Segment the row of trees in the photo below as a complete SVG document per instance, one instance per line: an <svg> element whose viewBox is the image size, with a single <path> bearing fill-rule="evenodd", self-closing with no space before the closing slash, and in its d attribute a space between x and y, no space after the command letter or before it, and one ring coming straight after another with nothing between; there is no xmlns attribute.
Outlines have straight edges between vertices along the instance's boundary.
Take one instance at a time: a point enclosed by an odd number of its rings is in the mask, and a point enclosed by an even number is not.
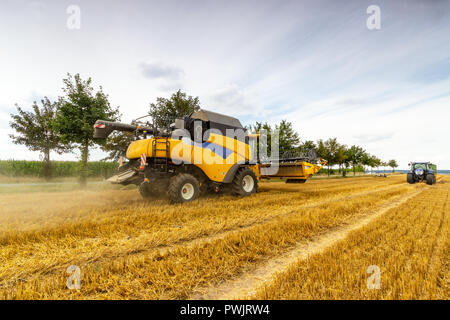
<svg viewBox="0 0 450 320"><path fill-rule="evenodd" d="M108 100L108 95L104 93L101 86L95 91L90 78L83 80L78 73L73 76L69 74L63 81L62 95L55 102L45 97L41 101L41 107L34 101L31 111L26 111L16 104L17 113L11 115L12 120L9 125L17 132L9 136L14 143L24 145L33 151L38 151L43 154L44 168L44 176L49 179L51 175L50 157L51 151L60 154L76 149L80 151L81 164L80 179L81 184L86 184L87 170L90 148L97 145L110 154L106 159L116 160L122 155L133 138L133 134L118 132L114 132L107 141L103 139L93 139L93 125L97 119L112 121L120 121L121 115L118 107L112 107ZM357 166L368 166L373 168L388 165L394 169L398 166L394 159L385 163L376 157L369 154L362 148L358 146L348 147L337 142L336 138L326 140L310 141L301 142L299 134L294 130L290 122L283 120L273 127L266 123L257 122L247 128L256 133L264 129L268 133L267 150L271 149L271 134L277 129L279 133L279 151L281 155L287 152L305 152L311 149L315 150L319 156L328 161L328 174L331 167L337 165L340 169L352 167L354 174ZM182 117L200 109L199 97L188 96L179 90L168 99L164 98L157 98L156 103L150 104L149 114L153 119L154 123L160 127L166 127L176 118ZM347 170L342 170L344 175Z"/></svg>
<svg viewBox="0 0 450 320"><path fill-rule="evenodd" d="M9 136L14 143L27 146L31 151L37 151L43 153L44 169L44 175L47 179L51 177L51 166L50 155L52 151L60 154L79 149L81 161L80 183L85 185L88 172L88 162L90 150L93 146L97 145L110 154L106 159L116 160L122 155L133 138L132 134L116 132L106 141L102 139L93 139L95 121L99 119L110 121L120 121L121 115L118 107L112 107L109 102L108 95L104 93L101 86L96 91L92 84L92 79L83 80L79 74L72 75L68 74L66 79L63 79L62 95L55 102L46 97L41 100L41 106L34 102L30 111L26 111L16 104L17 114L11 114L10 126L17 132ZM189 114L200 109L199 100L177 90L170 99L158 98L156 103L151 103L149 114L154 118L156 125L163 126L168 124L171 119Z"/></svg>
<svg viewBox="0 0 450 320"><path fill-rule="evenodd" d="M383 161L376 156L370 154L360 146L354 145L348 147L347 145L339 143L336 138L331 138L324 141L319 139L315 145L312 141L307 141L303 144L303 148L307 148L313 146L319 156L327 160L328 174L330 173L330 167L337 165L344 176L345 176L346 172L344 169L352 168L354 176L356 173L356 168L361 165L366 172L366 167L374 168L383 167L391 167L393 172L398 166L396 160L392 159L388 161Z"/></svg>
<svg viewBox="0 0 450 320"><path fill-rule="evenodd" d="M41 108L35 101L32 106L32 111L26 111L16 104L17 114L11 114L12 120L9 125L18 133L10 135L13 142L17 144L23 144L33 151L39 151L44 155L43 159L45 163L44 176L49 179L51 175L50 160L51 151L61 154L77 148L80 150L81 158L80 183L85 185L88 173L87 166L89 155L89 149L96 144L104 145L104 141L93 139L93 125L97 119L115 121L120 119L119 109L111 107L107 96L100 87L96 92L93 87L91 78L84 80L77 74L73 76L69 73L67 78L63 80L63 94L55 102L45 97L41 101Z"/></svg>
<svg viewBox="0 0 450 320"><path fill-rule="evenodd" d="M287 153L290 154L307 154L309 150L314 150L318 156L326 160L329 174L333 166L338 166L340 172L345 176L347 169L351 167L355 176L357 167L362 167L364 171L368 167L372 168L387 167L391 167L393 171L398 167L396 160L383 161L377 157L366 152L362 147L355 145L349 146L339 143L336 138L330 138L325 141L321 139L316 142L309 140L301 142L299 134L293 128L291 123L283 119L279 124L275 124L273 127L267 123L257 122L247 128L254 132L259 132L263 130L267 133L267 150L271 150L271 137L274 130L278 130L279 138L279 155L282 156Z"/></svg>

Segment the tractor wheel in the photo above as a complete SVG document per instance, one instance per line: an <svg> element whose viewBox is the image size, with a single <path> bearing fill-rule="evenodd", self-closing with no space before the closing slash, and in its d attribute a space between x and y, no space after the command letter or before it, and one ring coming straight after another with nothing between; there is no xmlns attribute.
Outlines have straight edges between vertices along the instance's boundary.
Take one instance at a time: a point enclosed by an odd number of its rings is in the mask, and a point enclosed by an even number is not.
<svg viewBox="0 0 450 320"><path fill-rule="evenodd" d="M200 191L199 183L197 179L193 175L185 173L181 173L171 178L169 185L168 193L171 203L180 203L189 202L194 200L198 198Z"/></svg>
<svg viewBox="0 0 450 320"><path fill-rule="evenodd" d="M239 196L247 196L257 192L258 182L255 173L249 168L245 168L238 171L235 176L232 182L231 188L234 195Z"/></svg>
<svg viewBox="0 0 450 320"><path fill-rule="evenodd" d="M413 176L413 174L412 173L408 173L407 176L407 182L410 184L414 184L415 182Z"/></svg>
<svg viewBox="0 0 450 320"><path fill-rule="evenodd" d="M429 185L431 185L435 183L435 176L432 174L428 174L426 177L426 183Z"/></svg>

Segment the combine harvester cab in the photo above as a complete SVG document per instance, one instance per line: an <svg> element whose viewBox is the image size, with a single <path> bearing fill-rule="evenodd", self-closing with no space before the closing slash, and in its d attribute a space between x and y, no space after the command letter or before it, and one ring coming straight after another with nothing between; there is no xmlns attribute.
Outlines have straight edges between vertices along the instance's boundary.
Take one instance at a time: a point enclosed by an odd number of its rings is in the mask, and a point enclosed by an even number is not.
<svg viewBox="0 0 450 320"><path fill-rule="evenodd" d="M247 196L257 192L258 182L261 178L287 178L287 183L304 182L323 167L326 162L316 158L285 158L262 163L254 156L259 134L249 134L238 119L206 110L201 110L181 119L177 119L168 129L160 129L148 123L137 123L127 124L98 120L94 126L94 138L107 138L114 130L134 132L136 138L129 146L126 152L127 163L120 163L117 174L107 180L110 182L124 185L131 184L138 185L141 195L145 198L167 193L171 201L175 203L189 202L197 198L202 192L228 190L238 196Z"/></svg>

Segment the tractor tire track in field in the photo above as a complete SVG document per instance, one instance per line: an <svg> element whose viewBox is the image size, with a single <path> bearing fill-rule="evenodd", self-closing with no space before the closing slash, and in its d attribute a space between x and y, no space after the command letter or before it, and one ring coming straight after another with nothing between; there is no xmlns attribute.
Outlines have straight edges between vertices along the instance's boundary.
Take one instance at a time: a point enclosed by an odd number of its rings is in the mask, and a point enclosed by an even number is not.
<svg viewBox="0 0 450 320"><path fill-rule="evenodd" d="M224 238L230 234L244 232L250 229L270 222L276 219L291 216L297 214L302 209L309 209L340 201L349 200L385 191L400 189L405 186L400 184L394 184L385 187L353 193L342 196L336 196L331 198L300 206L294 210L285 210L278 214L273 215L257 221L252 222L211 234L202 235L196 238L185 239L181 238L177 241L170 244L163 244L149 247L144 244L139 247L123 251L119 253L105 252L100 256L91 257L84 260L78 260L77 265L81 267L84 265L101 263L105 261L121 258L132 255L144 254L153 251L158 251L162 254L180 247L190 247L204 242L208 242ZM70 260L62 264L54 264L35 272L26 274L18 274L17 278L6 281L0 284L0 288L8 287L15 284L19 281L28 281L36 277L50 275L65 269Z"/></svg>
<svg viewBox="0 0 450 320"><path fill-rule="evenodd" d="M349 233L362 227L388 212L388 211L405 203L410 199L419 195L425 189L419 189L401 198L390 201L384 204L376 210L366 214L359 218L355 218L352 222L344 226L336 227L322 234L307 242L303 241L283 255L273 259L251 271L244 274L233 280L227 281L217 286L198 290L198 294L193 295L192 299L205 299L218 300L242 298L248 297L255 293L257 289L265 283L271 280L276 274L284 271L293 263L306 259L310 256L321 252L333 245L337 242L345 239Z"/></svg>

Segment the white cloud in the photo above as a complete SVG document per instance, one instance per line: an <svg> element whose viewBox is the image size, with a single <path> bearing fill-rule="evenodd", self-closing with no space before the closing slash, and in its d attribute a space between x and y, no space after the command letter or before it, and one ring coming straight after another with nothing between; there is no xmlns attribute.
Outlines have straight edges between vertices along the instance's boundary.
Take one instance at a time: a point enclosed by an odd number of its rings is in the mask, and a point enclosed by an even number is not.
<svg viewBox="0 0 450 320"><path fill-rule="evenodd" d="M223 87L216 90L206 96L205 102L207 106L219 112L225 113L232 114L236 116L243 115L254 114L258 112L258 107L256 104L254 99L250 98L248 94L236 84L228 84Z"/></svg>
<svg viewBox="0 0 450 320"><path fill-rule="evenodd" d="M360 144L365 144L374 142L378 142L383 140L390 139L394 136L394 132L389 132L385 133L379 133L363 134L359 134L353 135L353 138Z"/></svg>
<svg viewBox="0 0 450 320"><path fill-rule="evenodd" d="M181 88L183 85L185 74L182 68L177 67L164 64L160 62L143 62L139 66L141 70L144 77L153 80L157 80L158 87L165 91L174 90Z"/></svg>
<svg viewBox="0 0 450 320"><path fill-rule="evenodd" d="M144 62L141 65L142 72L145 77L152 79L163 79L179 81L184 75L184 71L178 67L165 65L161 63Z"/></svg>

